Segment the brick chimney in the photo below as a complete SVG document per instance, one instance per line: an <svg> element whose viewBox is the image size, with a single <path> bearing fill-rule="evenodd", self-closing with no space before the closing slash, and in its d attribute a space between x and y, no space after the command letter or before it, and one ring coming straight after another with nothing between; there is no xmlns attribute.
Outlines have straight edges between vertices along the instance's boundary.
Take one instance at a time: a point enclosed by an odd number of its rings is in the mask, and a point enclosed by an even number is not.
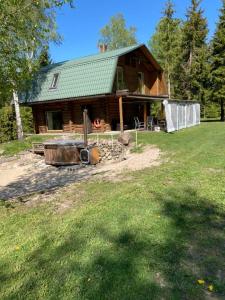
<svg viewBox="0 0 225 300"><path fill-rule="evenodd" d="M102 53L106 52L108 47L107 44L101 43L97 45L99 46L98 47L101 54Z"/></svg>

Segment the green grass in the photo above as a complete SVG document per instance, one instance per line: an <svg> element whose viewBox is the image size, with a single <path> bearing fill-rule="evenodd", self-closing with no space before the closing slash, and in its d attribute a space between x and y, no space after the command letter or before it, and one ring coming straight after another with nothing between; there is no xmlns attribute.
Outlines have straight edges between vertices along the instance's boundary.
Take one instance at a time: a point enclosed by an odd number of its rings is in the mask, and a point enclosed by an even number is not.
<svg viewBox="0 0 225 300"><path fill-rule="evenodd" d="M19 141L20 140L15 140L13 141L0 144L0 150L3 150L3 154L4 156L15 155L19 153L20 152L31 149L32 147L32 143L35 142L44 142L45 140L54 138L54 136L45 136L34 135L26 137L23 140Z"/></svg>
<svg viewBox="0 0 225 300"><path fill-rule="evenodd" d="M7 156L11 155L15 155L22 151L28 150L32 148L32 143L35 142L43 142L50 139L54 139L56 137L60 138L61 136L60 135L56 136L52 135L33 135L26 137L21 141L15 140L13 141L0 144L0 151L3 150L3 151L2 155ZM98 137L94 134L92 134L88 136L89 142L96 142L98 138L98 140L117 140L118 134L99 134ZM70 137L83 140L83 135L81 134L73 134L75 135Z"/></svg>
<svg viewBox="0 0 225 300"><path fill-rule="evenodd" d="M164 162L161 166L129 174L129 181L117 182L97 182L76 184L61 195L56 196L54 201L31 208L23 204L1 205L0 210L0 299L172 299L208 299L207 285L213 284L213 299L225 299L225 184L225 123L208 123L173 134L157 133L139 133L139 143L158 145L163 152ZM73 200L73 204L70 209L60 213L56 209L60 203ZM200 286L197 282L198 279L203 279L206 283Z"/></svg>

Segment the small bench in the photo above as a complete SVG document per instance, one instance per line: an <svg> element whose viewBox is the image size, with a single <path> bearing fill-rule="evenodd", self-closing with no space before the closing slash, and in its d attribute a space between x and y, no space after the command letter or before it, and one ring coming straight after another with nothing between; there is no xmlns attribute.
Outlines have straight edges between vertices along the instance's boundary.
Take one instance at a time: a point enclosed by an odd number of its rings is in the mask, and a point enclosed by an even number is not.
<svg viewBox="0 0 225 300"><path fill-rule="evenodd" d="M43 154L44 156L44 147L43 143L33 142L32 145L32 153L37 154Z"/></svg>

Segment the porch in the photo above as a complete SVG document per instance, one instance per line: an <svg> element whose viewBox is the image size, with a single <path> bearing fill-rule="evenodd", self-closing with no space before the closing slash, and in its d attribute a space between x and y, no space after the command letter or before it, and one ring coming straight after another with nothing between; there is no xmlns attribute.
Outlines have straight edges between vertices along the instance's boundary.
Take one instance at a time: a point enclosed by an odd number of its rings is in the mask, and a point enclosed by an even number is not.
<svg viewBox="0 0 225 300"><path fill-rule="evenodd" d="M118 91L115 95L104 95L96 97L90 97L86 99L74 99L48 103L37 104L32 106L34 118L36 133L47 134L57 134L73 133L83 134L83 112L85 108L88 113L88 133L93 133L118 132L125 130L131 130L137 128L137 124L134 123L136 118L142 125L140 129L145 130L149 129L148 124L148 118L150 117L154 118L154 125L159 125L160 119L163 119L163 109L162 102L167 97L147 96L148 95L135 94L122 91ZM154 103L158 105L158 113L154 112L154 117L153 114L153 105Z"/></svg>
<svg viewBox="0 0 225 300"><path fill-rule="evenodd" d="M169 97L157 96L153 96L138 94L130 93L126 91L117 91L117 95L119 103L119 128L116 129L122 132L125 130L130 130L134 129L143 130L154 130L154 126L164 130L166 126L166 123L164 110L163 101ZM153 104L157 104L157 108L156 106L153 112Z"/></svg>

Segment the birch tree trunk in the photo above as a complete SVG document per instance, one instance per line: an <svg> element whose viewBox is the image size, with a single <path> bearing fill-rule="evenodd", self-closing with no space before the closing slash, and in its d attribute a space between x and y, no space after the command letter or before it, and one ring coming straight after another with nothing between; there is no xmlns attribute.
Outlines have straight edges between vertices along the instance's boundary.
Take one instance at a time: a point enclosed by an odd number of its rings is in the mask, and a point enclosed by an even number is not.
<svg viewBox="0 0 225 300"><path fill-rule="evenodd" d="M18 140L24 139L23 138L23 130L21 117L20 112L19 101L17 92L14 91L13 94L13 101L15 108L16 120L17 130L17 134Z"/></svg>
<svg viewBox="0 0 225 300"><path fill-rule="evenodd" d="M171 98L171 83L170 76L168 73L168 79L167 77L168 83L168 94L170 100Z"/></svg>

